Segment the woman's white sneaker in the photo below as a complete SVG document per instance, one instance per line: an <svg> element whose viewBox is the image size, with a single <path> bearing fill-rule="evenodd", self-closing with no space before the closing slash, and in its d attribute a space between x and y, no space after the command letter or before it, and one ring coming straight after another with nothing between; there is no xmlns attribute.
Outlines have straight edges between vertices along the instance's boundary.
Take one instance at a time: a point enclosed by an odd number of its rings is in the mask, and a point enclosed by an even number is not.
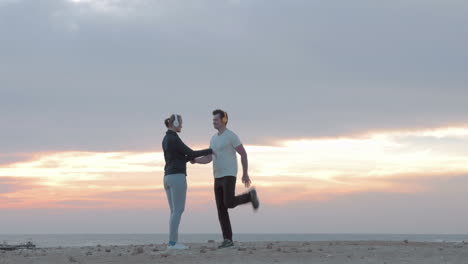
<svg viewBox="0 0 468 264"><path fill-rule="evenodd" d="M189 247L183 244L180 244L178 243L172 246L170 244L168 247L169 250L185 250L189 249Z"/></svg>

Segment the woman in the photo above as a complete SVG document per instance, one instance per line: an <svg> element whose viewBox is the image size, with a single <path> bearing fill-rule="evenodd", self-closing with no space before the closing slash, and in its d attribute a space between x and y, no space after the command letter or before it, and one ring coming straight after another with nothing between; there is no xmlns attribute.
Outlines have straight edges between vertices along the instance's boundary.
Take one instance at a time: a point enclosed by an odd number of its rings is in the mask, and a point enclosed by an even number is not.
<svg viewBox="0 0 468 264"><path fill-rule="evenodd" d="M171 212L170 220L169 243L168 249L188 249L188 247L182 244L178 243L178 230L181 217L185 207L187 187L186 174L186 163L194 158L207 155L212 154L212 150L210 149L194 151L184 144L177 134L181 132L182 126L182 119L180 115L173 114L171 117L165 120L165 124L168 129L162 143L166 165L165 163L165 167L164 185Z"/></svg>

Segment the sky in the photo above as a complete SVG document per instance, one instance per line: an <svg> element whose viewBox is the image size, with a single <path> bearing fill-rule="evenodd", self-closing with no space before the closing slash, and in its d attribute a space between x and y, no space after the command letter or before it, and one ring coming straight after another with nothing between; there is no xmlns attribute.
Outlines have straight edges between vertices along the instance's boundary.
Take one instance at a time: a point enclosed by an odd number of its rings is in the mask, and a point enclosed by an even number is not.
<svg viewBox="0 0 468 264"><path fill-rule="evenodd" d="M214 133L211 112L218 107L226 110L230 116L229 128L239 135L249 155L249 173L261 199L261 209L255 214L250 206L242 206L230 211L235 233L468 233L466 204L468 184L468 50L468 2L458 0L358 1L280 0L0 0L0 233L167 233L168 207L162 184L164 160L160 143L165 133L164 119L173 113L182 114L184 123L181 139L194 149L207 148ZM211 165L189 165L187 207L182 218L181 233L220 233L215 206ZM238 182L237 194L247 190Z"/></svg>

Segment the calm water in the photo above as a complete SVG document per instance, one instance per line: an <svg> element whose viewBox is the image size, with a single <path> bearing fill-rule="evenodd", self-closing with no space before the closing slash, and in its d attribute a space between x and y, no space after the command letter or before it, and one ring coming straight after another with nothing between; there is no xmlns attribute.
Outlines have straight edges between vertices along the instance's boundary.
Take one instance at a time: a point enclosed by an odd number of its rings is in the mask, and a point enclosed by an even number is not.
<svg viewBox="0 0 468 264"><path fill-rule="evenodd" d="M7 235L0 235L0 243L5 242L11 244L22 243L31 241L39 247L73 247L103 245L126 245L149 244L158 244L167 242L167 234L69 234L13 235L9 234ZM340 240L345 241L380 240L402 241L406 239L410 241L431 242L455 242L468 241L468 235L444 235L440 234L428 235L406 234L236 234L234 240L243 242L266 241L329 241ZM214 240L218 241L222 239L219 234L180 234L180 241L188 243L205 242L209 240Z"/></svg>

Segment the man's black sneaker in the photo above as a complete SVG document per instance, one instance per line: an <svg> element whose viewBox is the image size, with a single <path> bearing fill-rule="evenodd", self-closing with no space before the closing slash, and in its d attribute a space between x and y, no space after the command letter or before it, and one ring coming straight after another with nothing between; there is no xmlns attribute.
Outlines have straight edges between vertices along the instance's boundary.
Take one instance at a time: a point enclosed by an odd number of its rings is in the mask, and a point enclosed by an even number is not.
<svg viewBox="0 0 468 264"><path fill-rule="evenodd" d="M232 240L226 239L222 242L222 244L218 246L218 249L220 249L232 247L234 246L234 242L233 244Z"/></svg>
<svg viewBox="0 0 468 264"><path fill-rule="evenodd" d="M252 189L250 192L250 194L252 205L255 210L258 210L259 206L259 201L258 196L256 190L257 189Z"/></svg>

